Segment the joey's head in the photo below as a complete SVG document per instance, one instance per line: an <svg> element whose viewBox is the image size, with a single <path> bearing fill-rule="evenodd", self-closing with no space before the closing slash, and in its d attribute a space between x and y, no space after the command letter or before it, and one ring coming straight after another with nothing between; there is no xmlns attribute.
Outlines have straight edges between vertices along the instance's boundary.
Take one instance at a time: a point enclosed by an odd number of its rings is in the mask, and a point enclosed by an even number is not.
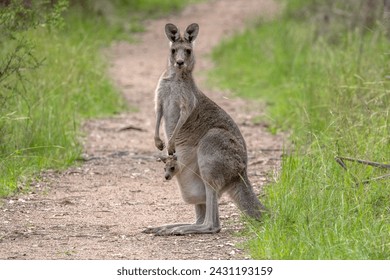
<svg viewBox="0 0 390 280"><path fill-rule="evenodd" d="M195 59L193 51L193 44L198 34L199 30L199 24L195 23L190 24L186 29L183 35L181 35L178 28L174 24L168 23L165 27L165 31L166 35L170 42L169 66L176 72L185 72L183 71L191 72L193 69L195 63Z"/></svg>
<svg viewBox="0 0 390 280"><path fill-rule="evenodd" d="M170 156L162 158L161 159L165 164L164 168L165 174L165 178L166 180L170 180L178 173L179 169L179 168L176 155L170 155Z"/></svg>

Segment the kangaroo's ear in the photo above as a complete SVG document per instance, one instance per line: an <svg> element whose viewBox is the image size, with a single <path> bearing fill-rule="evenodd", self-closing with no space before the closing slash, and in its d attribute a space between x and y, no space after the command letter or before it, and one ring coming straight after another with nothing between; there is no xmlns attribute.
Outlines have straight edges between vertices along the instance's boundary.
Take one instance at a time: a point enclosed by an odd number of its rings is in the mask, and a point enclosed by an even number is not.
<svg viewBox="0 0 390 280"><path fill-rule="evenodd" d="M176 42L180 37L179 29L173 24L169 23L165 25L165 32L168 39L172 42Z"/></svg>
<svg viewBox="0 0 390 280"><path fill-rule="evenodd" d="M185 32L184 35L184 39L190 43L192 43L196 38L198 34L199 30L199 25L197 23L193 23L187 27Z"/></svg>
<svg viewBox="0 0 390 280"><path fill-rule="evenodd" d="M168 158L169 157L163 156L161 156L157 158L157 161L161 161L165 163L166 163L166 162Z"/></svg>

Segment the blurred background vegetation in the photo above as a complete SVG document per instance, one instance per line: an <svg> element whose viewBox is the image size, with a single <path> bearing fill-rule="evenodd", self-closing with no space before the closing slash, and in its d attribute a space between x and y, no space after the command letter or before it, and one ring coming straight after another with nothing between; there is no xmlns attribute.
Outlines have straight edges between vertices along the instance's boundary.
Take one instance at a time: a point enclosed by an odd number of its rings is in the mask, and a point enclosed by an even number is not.
<svg viewBox="0 0 390 280"><path fill-rule="evenodd" d="M280 2L285 4L284 15L269 22L260 21L245 32L221 44L213 53L216 67L210 74L210 79L222 88L226 88L240 96L260 100L267 104L265 113L260 111L254 122L267 122L271 132L289 131L293 148L286 151L278 179L266 187L263 200L272 214L264 219L264 223L251 227L257 237L249 243L253 258L266 259L390 259L390 177L388 168L379 168L345 161L346 171L335 161L335 157L348 157L388 164L390 159L390 1L360 0L292 0Z"/></svg>
<svg viewBox="0 0 390 280"><path fill-rule="evenodd" d="M147 0L81 1L53 0L0 0L0 196L7 196L24 187L44 168L64 168L74 163L80 157L81 151L79 125L84 118L105 116L129 109L106 74L107 64L100 51L116 40L132 40L132 34L143 30L142 19L155 17L179 10L193 0Z"/></svg>

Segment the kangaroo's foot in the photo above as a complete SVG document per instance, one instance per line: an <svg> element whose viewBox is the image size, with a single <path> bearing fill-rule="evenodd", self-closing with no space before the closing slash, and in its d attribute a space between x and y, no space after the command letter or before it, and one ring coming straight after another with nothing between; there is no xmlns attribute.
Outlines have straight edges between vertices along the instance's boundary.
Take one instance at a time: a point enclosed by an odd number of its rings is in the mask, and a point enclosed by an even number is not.
<svg viewBox="0 0 390 280"><path fill-rule="evenodd" d="M188 225L183 225L175 227L169 228L165 228L161 229L154 234L160 236L174 235L178 235L197 234L212 234L220 232L221 228L203 224L192 224Z"/></svg>
<svg viewBox="0 0 390 280"><path fill-rule="evenodd" d="M191 225L189 224L168 224L170 225L166 225L155 227L149 227L142 231L142 233L152 234L156 234L156 236L158 232L170 229L177 227L188 225Z"/></svg>

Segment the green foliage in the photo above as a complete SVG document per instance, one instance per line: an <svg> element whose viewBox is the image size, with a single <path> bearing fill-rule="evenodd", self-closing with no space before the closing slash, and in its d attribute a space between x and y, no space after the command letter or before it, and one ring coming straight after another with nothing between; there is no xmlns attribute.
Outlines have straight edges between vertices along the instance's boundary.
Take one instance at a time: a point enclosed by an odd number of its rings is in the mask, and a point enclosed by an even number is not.
<svg viewBox="0 0 390 280"><path fill-rule="evenodd" d="M78 140L80 136L79 126L82 120L86 118L112 115L126 108L124 102L106 74L107 64L101 53L102 48L107 46L114 40L120 39L131 40L132 32L140 30L139 12L147 16L152 10L168 12L174 2L180 7L185 1L146 1L151 6L143 6L143 1L76 1L82 5L71 2L69 9L64 13L67 1L56 1L54 7L47 1L24 1L18 0L1 8L0 13L0 138L0 196L10 195L21 188L28 187L29 182L44 168L64 168L74 163L80 156L82 148ZM113 6L113 8L88 9L90 3ZM26 6L21 2L32 4Z"/></svg>
<svg viewBox="0 0 390 280"><path fill-rule="evenodd" d="M114 0L110 1L102 0L84 0L80 1L70 1L71 3L72 10L78 10L82 15L92 17L104 22L119 33L126 33L134 31L142 31L143 27L141 23L143 19L160 17L179 10L183 8L190 3L198 2L201 0Z"/></svg>
<svg viewBox="0 0 390 280"><path fill-rule="evenodd" d="M200 2L197 0L188 0L184 1L180 0L162 1L158 0L131 0L133 1L125 0L117 0L119 6L125 9L129 9L133 11L138 13L149 14L149 16L160 16L168 13L174 11L178 11L183 8L190 3Z"/></svg>
<svg viewBox="0 0 390 280"><path fill-rule="evenodd" d="M211 76L222 87L231 89L241 96L260 99L269 104L265 117L275 129L292 130L291 140L295 151L284 158L280 178L273 184L266 187L265 204L272 213L257 230L257 238L249 243L252 257L262 259L390 259L390 197L389 178L364 184L358 183L390 172L356 163L347 163L348 171L343 170L334 160L335 156L347 156L385 163L390 160L390 82L388 78L390 71L389 43L383 23L378 20L370 29L361 28L341 29L342 20L338 19L328 25L323 21L312 21L318 14L313 14L309 17L296 17L300 8L306 10L307 6L296 5L288 10L282 20L262 23L218 47L213 54L217 66ZM317 4L315 11L323 11Z"/></svg>
<svg viewBox="0 0 390 280"><path fill-rule="evenodd" d="M57 1L54 5L48 3L51 1L33 1L13 0L7 5L0 4L1 9L0 18L0 36L14 38L15 33L38 27L40 25L47 25L51 27L56 27L63 26L64 22L61 14L67 9L68 2L64 0Z"/></svg>
<svg viewBox="0 0 390 280"><path fill-rule="evenodd" d="M37 127L38 122L34 117L37 99L32 92L38 90L33 81L31 75L41 67L44 61L43 56L37 55L35 40L29 36L29 32L34 32L44 26L51 28L60 28L63 24L61 13L66 9L67 1L59 1L54 5L48 5L46 1L35 1L31 3L24 1L15 0L1 7L0 20L0 128L0 196L8 194L16 189L18 179L25 181L25 178L19 178L22 170L29 171L40 167L45 158L39 155L41 150L55 150L61 148L60 144L57 145L36 141Z"/></svg>

